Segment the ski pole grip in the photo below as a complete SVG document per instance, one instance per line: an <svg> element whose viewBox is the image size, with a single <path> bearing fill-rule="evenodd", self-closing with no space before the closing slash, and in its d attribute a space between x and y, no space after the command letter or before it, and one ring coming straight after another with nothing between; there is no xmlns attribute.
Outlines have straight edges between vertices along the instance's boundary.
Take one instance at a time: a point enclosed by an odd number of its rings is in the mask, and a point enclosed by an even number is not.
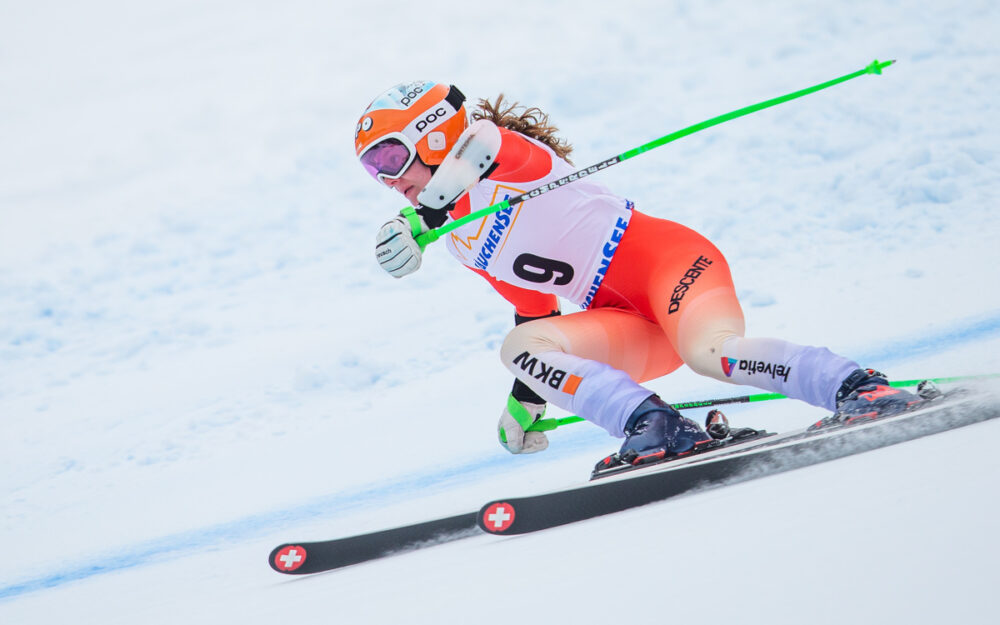
<svg viewBox="0 0 1000 625"><path fill-rule="evenodd" d="M431 243L432 243L439 239L440 235L437 229L433 229L415 236L415 239L422 251Z"/></svg>
<svg viewBox="0 0 1000 625"><path fill-rule="evenodd" d="M571 417L541 419L536 421L524 431L526 432L533 431L548 431L553 430L561 426L573 423L584 421L583 418L576 416L569 416Z"/></svg>

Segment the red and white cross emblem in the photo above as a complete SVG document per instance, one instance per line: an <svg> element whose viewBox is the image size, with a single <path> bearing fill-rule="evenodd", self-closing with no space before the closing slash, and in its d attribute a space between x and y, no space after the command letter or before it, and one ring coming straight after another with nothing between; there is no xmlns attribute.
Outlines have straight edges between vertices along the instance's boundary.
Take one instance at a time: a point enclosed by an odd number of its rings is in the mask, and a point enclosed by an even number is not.
<svg viewBox="0 0 1000 625"><path fill-rule="evenodd" d="M279 551L275 556L275 564L277 568L283 571L294 571L304 564L306 557L306 550L300 546L290 545Z"/></svg>
<svg viewBox="0 0 1000 625"><path fill-rule="evenodd" d="M484 527L489 531L499 533L507 530L513 524L515 516L515 512L513 506L508 503L496 503L486 508L483 517Z"/></svg>

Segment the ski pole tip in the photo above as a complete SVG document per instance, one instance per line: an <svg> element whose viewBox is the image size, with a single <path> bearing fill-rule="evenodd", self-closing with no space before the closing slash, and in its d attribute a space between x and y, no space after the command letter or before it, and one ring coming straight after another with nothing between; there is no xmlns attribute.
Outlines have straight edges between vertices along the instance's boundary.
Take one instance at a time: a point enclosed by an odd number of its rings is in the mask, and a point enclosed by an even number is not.
<svg viewBox="0 0 1000 625"><path fill-rule="evenodd" d="M866 68L867 73L872 74L881 75L883 69L888 67L896 62L895 60L891 60L883 62L880 62L876 59L868 66Z"/></svg>

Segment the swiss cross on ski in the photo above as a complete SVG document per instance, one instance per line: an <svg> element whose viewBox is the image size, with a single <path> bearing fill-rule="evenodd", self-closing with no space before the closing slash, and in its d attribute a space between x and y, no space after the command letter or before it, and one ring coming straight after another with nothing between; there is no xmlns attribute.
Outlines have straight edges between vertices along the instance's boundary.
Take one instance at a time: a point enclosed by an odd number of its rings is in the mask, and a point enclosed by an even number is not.
<svg viewBox="0 0 1000 625"><path fill-rule="evenodd" d="M484 511L482 519L482 527L487 531L495 533L501 533L510 528L514 521L515 515L514 507L510 503L499 502L491 505Z"/></svg>
<svg viewBox="0 0 1000 625"><path fill-rule="evenodd" d="M296 545L291 545L282 549L275 555L274 562L277 569L281 571L288 572L296 570L304 564L306 557L306 551L303 547Z"/></svg>

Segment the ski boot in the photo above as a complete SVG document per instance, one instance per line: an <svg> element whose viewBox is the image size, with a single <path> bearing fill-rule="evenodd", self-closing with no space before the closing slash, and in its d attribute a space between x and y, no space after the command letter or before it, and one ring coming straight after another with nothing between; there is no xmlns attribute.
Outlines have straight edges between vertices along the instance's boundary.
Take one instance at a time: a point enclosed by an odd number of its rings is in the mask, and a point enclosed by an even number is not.
<svg viewBox="0 0 1000 625"><path fill-rule="evenodd" d="M680 413L656 395L652 395L636 408L630 416L625 427L626 439L617 455L619 462L636 465L657 461L669 455L676 455L689 451L698 443L711 440L697 423L680 415Z"/></svg>
<svg viewBox="0 0 1000 625"><path fill-rule="evenodd" d="M837 409L835 414L821 420L808 429L813 430L834 425L849 425L859 421L895 415L912 409L928 399L922 392L919 396L904 390L890 387L884 374L872 369L857 369L845 379L836 395Z"/></svg>

